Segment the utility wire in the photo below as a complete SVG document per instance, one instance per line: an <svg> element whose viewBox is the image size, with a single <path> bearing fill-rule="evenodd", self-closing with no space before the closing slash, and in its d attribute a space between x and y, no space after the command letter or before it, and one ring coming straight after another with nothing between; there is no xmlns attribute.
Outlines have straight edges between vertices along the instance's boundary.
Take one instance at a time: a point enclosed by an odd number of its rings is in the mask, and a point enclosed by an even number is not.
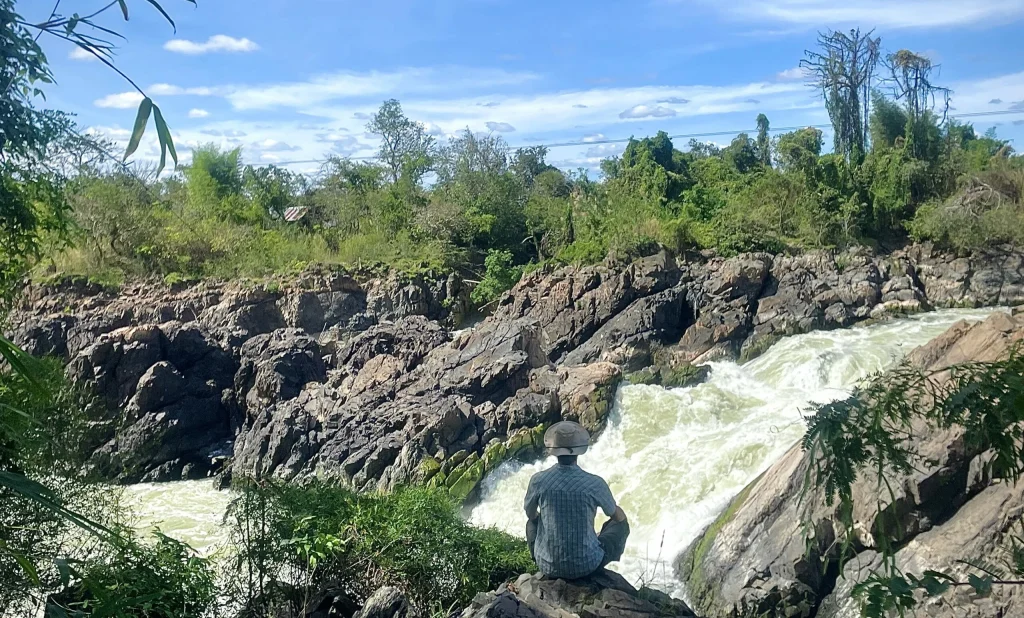
<svg viewBox="0 0 1024 618"><path fill-rule="evenodd" d="M515 148L543 147L548 148L554 148L578 146L588 146L623 143L627 143L633 138L612 138L520 145ZM757 132L756 128L748 129L669 135L670 140L726 136ZM949 114L948 117L955 118L965 118L989 116L1024 114L1024 109L1019 110L1000 110L985 112L970 112L958 114ZM816 125L806 125L772 128L769 132L776 133L795 131L806 128L827 129L832 128L832 124L820 124ZM299 164L320 163L325 159L317 159L271 162L266 162L278 166ZM380 159L375 155L344 158L355 161L366 161Z"/></svg>

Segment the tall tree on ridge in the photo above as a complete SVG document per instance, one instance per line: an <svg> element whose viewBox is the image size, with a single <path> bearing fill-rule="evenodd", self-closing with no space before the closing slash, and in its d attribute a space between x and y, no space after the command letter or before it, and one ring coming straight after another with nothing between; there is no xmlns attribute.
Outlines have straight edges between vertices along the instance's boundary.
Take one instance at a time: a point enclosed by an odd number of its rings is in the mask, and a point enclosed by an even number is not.
<svg viewBox="0 0 1024 618"><path fill-rule="evenodd" d="M820 51L806 51L800 66L810 74L811 83L821 90L834 131L834 151L849 160L857 160L865 154L869 131L869 97L872 79L880 57L880 38L872 37L873 31L863 34L857 29L849 32L831 31L819 35L818 40Z"/></svg>

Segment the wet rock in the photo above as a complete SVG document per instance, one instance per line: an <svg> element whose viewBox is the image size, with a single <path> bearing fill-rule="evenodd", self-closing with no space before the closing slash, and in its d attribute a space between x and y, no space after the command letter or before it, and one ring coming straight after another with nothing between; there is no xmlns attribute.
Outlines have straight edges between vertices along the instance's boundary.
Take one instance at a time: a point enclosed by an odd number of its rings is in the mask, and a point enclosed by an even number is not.
<svg viewBox="0 0 1024 618"><path fill-rule="evenodd" d="M419 618L420 614L411 604L399 589L392 587L384 587L379 589L369 597L360 611L356 612L353 618Z"/></svg>

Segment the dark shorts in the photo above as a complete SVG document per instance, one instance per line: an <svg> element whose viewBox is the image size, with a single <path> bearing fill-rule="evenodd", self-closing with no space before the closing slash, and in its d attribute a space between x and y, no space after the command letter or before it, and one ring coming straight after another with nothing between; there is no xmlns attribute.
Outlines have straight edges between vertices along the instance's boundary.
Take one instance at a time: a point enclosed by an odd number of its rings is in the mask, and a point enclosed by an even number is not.
<svg viewBox="0 0 1024 618"><path fill-rule="evenodd" d="M608 520L603 526L598 536L598 540L605 553L605 557L602 561L601 566L603 567L611 562L615 562L621 559L630 531L628 521L617 522L613 520Z"/></svg>

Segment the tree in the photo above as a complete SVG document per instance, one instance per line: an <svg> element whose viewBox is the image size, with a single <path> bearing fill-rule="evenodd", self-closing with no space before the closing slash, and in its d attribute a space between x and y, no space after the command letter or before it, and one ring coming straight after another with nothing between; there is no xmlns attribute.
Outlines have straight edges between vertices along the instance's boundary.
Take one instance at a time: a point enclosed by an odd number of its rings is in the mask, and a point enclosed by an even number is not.
<svg viewBox="0 0 1024 618"><path fill-rule="evenodd" d="M810 74L813 84L821 91L834 131L834 152L852 161L859 161L866 151L865 147L868 137L868 115L869 96L872 80L880 55L880 38L872 38L872 32L862 34L859 29L848 32L830 31L818 36L819 51L806 51L800 66Z"/></svg>
<svg viewBox="0 0 1024 618"><path fill-rule="evenodd" d="M242 171L241 179L243 193L259 211L279 220L284 218L285 212L294 202L298 194L302 193L305 188L305 177L300 174L295 174L286 169L274 165L255 167L248 164Z"/></svg>
<svg viewBox="0 0 1024 618"><path fill-rule="evenodd" d="M944 121L949 110L951 90L934 85L931 81L931 74L935 67L930 59L904 49L886 57L886 65L889 70L893 95L897 101L904 101L906 113L906 125L905 136L909 149L914 156L920 158L925 157L930 144L927 133L931 124L925 117L934 110L937 96L942 98L942 120Z"/></svg>
<svg viewBox="0 0 1024 618"><path fill-rule="evenodd" d="M778 137L776 143L776 149L778 154L780 167L785 170L798 170L808 174L813 170L821 153L822 145L822 131L811 127L784 134Z"/></svg>
<svg viewBox="0 0 1024 618"><path fill-rule="evenodd" d="M890 149L895 147L899 141L904 139L908 121L907 115L901 107L875 90L873 94L873 102L870 123L871 144L873 149Z"/></svg>
<svg viewBox="0 0 1024 618"><path fill-rule="evenodd" d="M757 126L758 132L756 140L756 153L763 167L770 168L772 156L771 151L771 143L769 135L770 128L770 124L767 116L762 113L757 116Z"/></svg>
<svg viewBox="0 0 1024 618"><path fill-rule="evenodd" d="M378 111L367 125L367 131L382 138L379 153L380 159L388 170L392 183L396 185L403 176L413 185L418 184L431 165L430 151L434 143L434 138L427 134L423 125L411 120L404 115L400 103L393 98L384 102Z"/></svg>
<svg viewBox="0 0 1024 618"><path fill-rule="evenodd" d="M731 143L729 146L722 151L722 155L736 170L742 174L750 172L757 168L760 162L757 143L753 140L745 133L740 133Z"/></svg>
<svg viewBox="0 0 1024 618"><path fill-rule="evenodd" d="M526 187L532 187L535 178L544 173L558 169L546 163L547 150L546 146L533 146L531 147L517 149L513 157L511 167L513 171Z"/></svg>

